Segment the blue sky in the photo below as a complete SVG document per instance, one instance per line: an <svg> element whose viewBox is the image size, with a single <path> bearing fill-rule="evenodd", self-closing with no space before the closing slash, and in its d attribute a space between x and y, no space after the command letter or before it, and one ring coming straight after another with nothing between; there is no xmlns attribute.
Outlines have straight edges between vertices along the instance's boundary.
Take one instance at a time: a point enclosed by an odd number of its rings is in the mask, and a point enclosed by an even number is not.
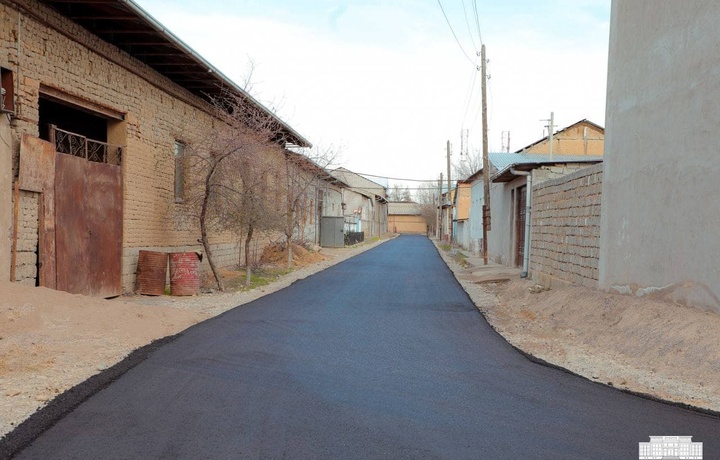
<svg viewBox="0 0 720 460"><path fill-rule="evenodd" d="M434 179L445 169L445 141L453 142L453 162L459 159L461 128L469 129L472 149L481 147L479 72L475 71L476 51L480 47L472 0L442 0L442 4L461 45L455 41L437 0L214 1L137 0L140 5L234 81L244 82L250 58L255 62L252 93L315 144L343 147L343 166L359 172L415 179ZM501 132L510 130L512 151L543 137L543 122L553 110L558 129L585 118L604 126L610 0L476 1L478 18L488 57L489 143L491 152L501 150Z"/></svg>

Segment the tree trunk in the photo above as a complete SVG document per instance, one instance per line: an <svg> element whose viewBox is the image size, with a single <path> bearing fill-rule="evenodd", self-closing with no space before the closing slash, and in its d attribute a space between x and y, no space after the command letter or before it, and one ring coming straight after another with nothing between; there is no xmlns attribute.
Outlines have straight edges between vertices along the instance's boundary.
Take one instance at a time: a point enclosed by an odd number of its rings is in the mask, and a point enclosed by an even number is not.
<svg viewBox="0 0 720 460"><path fill-rule="evenodd" d="M215 264L211 248L209 242L207 230L207 215L210 202L211 188L211 181L217 167L217 163L214 163L207 175L205 181L205 187L200 218L201 241L211 269L219 290L225 292L224 284Z"/></svg>
<svg viewBox="0 0 720 460"><path fill-rule="evenodd" d="M246 279L246 286L250 286L251 282L251 267L250 248L251 240L253 235L254 227L251 225L249 225L247 235L245 241L245 257Z"/></svg>
<svg viewBox="0 0 720 460"><path fill-rule="evenodd" d="M288 207L287 212L286 231L285 231L288 256L287 263L287 268L292 270L293 266L292 251L293 217L294 217L292 204L289 204Z"/></svg>

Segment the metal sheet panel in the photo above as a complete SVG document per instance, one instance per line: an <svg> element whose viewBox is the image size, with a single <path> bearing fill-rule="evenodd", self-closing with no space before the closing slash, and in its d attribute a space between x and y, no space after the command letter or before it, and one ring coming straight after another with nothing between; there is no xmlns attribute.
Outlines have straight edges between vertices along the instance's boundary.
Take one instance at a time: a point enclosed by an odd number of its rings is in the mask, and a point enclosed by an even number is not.
<svg viewBox="0 0 720 460"><path fill-rule="evenodd" d="M344 247L344 217L323 216L321 220L321 246L326 247Z"/></svg>
<svg viewBox="0 0 720 460"><path fill-rule="evenodd" d="M92 284L90 288L89 295L104 297L116 296L122 294L122 217L123 213L122 190L122 174L120 166L88 161L85 165L86 172L84 205L89 233L89 273Z"/></svg>
<svg viewBox="0 0 720 460"><path fill-rule="evenodd" d="M63 154L57 154L56 165L55 198L56 224L56 235L57 289L76 294L87 294L89 287L89 280L86 275L89 264L89 231L83 208L85 192L85 160L81 158Z"/></svg>
<svg viewBox="0 0 720 460"><path fill-rule="evenodd" d="M121 275L122 239L122 174L119 166L86 161L80 157L57 153L55 194L57 249L57 289L73 293L104 297L116 296L122 294Z"/></svg>

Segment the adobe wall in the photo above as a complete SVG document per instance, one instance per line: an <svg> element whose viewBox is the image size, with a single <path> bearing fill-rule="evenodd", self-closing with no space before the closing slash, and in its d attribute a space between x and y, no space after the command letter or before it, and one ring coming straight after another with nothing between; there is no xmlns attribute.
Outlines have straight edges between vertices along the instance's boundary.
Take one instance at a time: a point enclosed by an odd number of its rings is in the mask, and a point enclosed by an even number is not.
<svg viewBox="0 0 720 460"><path fill-rule="evenodd" d="M34 0L0 0L0 65L16 72L18 100L15 117L12 122L14 166L16 172L20 137L23 132L38 137L39 96L42 85L56 89L72 96L87 100L125 115L125 121L119 123L113 136L124 141L123 168L124 218L123 229L123 290L134 290L134 275L138 250L152 248L168 251L201 248L197 242L199 235L195 222L187 216L186 206L174 202L174 166L173 147L176 140L201 148L209 143L216 127L208 104L155 72L140 62L103 41ZM216 246L220 265L233 265L239 258L236 239L230 235L213 234L210 241ZM37 229L22 227L19 239L37 245ZM21 214L31 211L32 206L23 200Z"/></svg>
<svg viewBox="0 0 720 460"><path fill-rule="evenodd" d="M603 171L603 164L598 164L555 179L548 180L533 186L532 207L532 224L530 264L533 279L545 285L551 284L554 279L589 287L597 287L600 238L601 198Z"/></svg>

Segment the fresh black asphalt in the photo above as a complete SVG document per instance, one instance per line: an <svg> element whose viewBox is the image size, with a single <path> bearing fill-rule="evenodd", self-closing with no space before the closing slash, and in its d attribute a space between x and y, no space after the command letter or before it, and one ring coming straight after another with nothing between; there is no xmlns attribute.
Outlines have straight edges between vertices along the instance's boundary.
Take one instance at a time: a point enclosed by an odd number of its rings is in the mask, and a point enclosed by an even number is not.
<svg viewBox="0 0 720 460"><path fill-rule="evenodd" d="M162 347L68 414L17 456L23 459L258 459L262 458L389 459L416 458L485 459L638 459L638 443L653 435L690 435L704 444L705 460L720 458L720 418L630 395L527 360L492 330L464 292L426 237L400 237L270 295L193 327Z"/></svg>

